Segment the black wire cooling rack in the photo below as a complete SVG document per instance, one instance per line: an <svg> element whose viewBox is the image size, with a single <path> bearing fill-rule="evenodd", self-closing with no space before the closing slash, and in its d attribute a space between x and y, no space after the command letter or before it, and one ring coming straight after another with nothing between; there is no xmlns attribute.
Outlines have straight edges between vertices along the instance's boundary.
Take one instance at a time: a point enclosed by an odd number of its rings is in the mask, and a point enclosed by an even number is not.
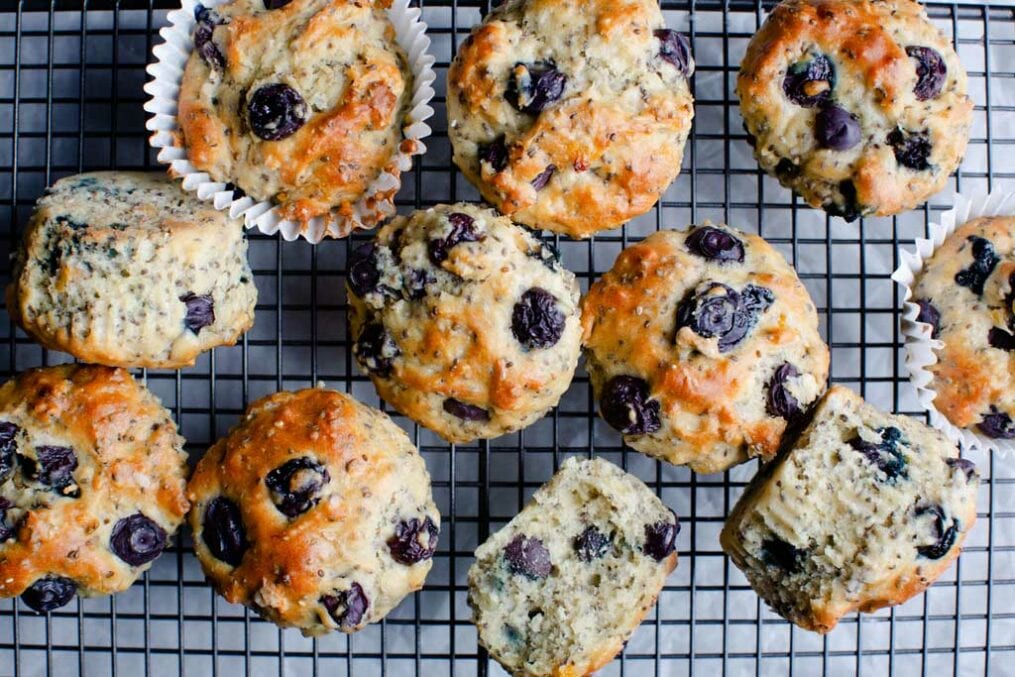
<svg viewBox="0 0 1015 677"><path fill-rule="evenodd" d="M923 597L861 619L851 615L827 638L795 629L763 606L718 547L718 534L725 515L757 467L754 462L721 475L698 476L625 450L618 436L596 419L587 376L581 371L557 410L521 434L455 448L398 416L427 459L444 523L438 555L426 586L383 621L353 636L336 634L314 641L278 628L216 598L203 579L186 533L134 588L112 598L81 600L43 617L10 600L0 601L0 676L47 674L207 674L442 675L501 674L478 647L466 603L465 575L475 546L513 515L566 455L602 454L643 478L682 518L678 565L653 613L603 675L759 674L1015 674L1015 459L973 454L983 473L979 517L960 562ZM1015 8L928 4L930 17L957 45L976 105L972 139L963 168L929 207L892 219L868 219L852 225L810 209L757 170L741 127L733 89L739 58L766 11L759 2L663 1L667 23L689 35L696 60L696 118L682 173L654 211L618 230L581 242L557 241L565 264L587 285L608 268L621 248L655 230L713 219L762 233L794 263L819 307L823 333L832 348L832 380L852 386L882 408L924 416L906 379L898 323L901 297L889 277L898 260L897 248L926 233L926 223L948 204L953 193L1015 186ZM3 0L0 11L0 255L11 248L44 186L80 170L157 168L144 127L144 68L171 3L162 0L78 3ZM250 254L260 295L255 326L238 346L215 350L184 371L140 373L174 413L194 460L236 421L246 403L277 389L304 387L320 380L378 406L377 394L351 361L345 318L344 265L351 241L329 241L317 246L250 233ZM486 2L423 2L439 78L429 151L403 179L399 211L479 196L451 166L442 80L454 50L488 7ZM0 364L3 374L67 359L36 346L8 322L0 323Z"/></svg>

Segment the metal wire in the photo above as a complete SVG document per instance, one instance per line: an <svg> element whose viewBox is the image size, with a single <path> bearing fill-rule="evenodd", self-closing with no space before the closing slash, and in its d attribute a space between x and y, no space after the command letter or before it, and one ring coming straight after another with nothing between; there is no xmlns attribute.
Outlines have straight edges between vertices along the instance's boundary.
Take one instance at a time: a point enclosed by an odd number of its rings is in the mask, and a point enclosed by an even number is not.
<svg viewBox="0 0 1015 677"><path fill-rule="evenodd" d="M159 561L140 583L114 598L82 600L42 617L9 600L0 601L0 675L63 674L371 674L417 675L501 673L478 646L465 601L465 575L474 547L513 515L568 454L603 455L643 478L681 515L680 564L660 598L659 606L604 674L890 674L1015 674L1015 506L1006 459L972 455L984 473L979 519L958 566L926 594L902 606L858 619L852 615L827 638L797 630L765 608L719 549L717 535L724 517L757 467L752 463L719 475L698 476L627 450L597 418L586 374L582 370L557 410L526 431L489 442L452 446L397 415L426 458L444 520L440 549L427 584L384 621L354 636L332 635L313 642L215 598L193 557L188 533ZM751 1L663 0L668 24L688 34L696 60L696 119L682 174L654 211L623 228L580 243L553 238L584 287L609 267L619 250L656 229L713 219L761 233L793 262L818 305L824 334L832 349L832 380L853 386L882 408L923 416L905 375L897 321L901 301L888 275L898 262L897 247L926 232L926 222L947 205L951 193L1013 184L1015 163L1015 9L1001 6L927 5L930 16L954 40L970 75L976 120L966 160L949 189L916 213L848 225L810 209L757 170L742 130L733 85L742 50L764 16L765 6ZM157 168L143 128L144 68L171 3L164 0L85 1L0 3L0 249L12 249L35 200L49 182L80 170ZM250 255L260 293L256 325L238 346L216 350L185 371L139 373L176 416L193 461L235 421L247 403L271 391L324 382L377 406L383 405L351 359L345 322L344 263L353 241L329 241L317 247L250 233ZM429 151L403 179L399 210L479 196L451 165L440 83ZM488 2L422 2L441 77L458 44L489 7ZM0 323L2 375L68 358L39 348L9 322Z"/></svg>

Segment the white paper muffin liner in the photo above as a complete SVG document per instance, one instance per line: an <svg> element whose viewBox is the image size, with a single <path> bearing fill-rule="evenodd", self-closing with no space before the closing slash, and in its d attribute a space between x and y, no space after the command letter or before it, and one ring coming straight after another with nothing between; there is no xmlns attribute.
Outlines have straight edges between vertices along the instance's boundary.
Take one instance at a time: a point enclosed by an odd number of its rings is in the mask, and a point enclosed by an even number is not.
<svg viewBox="0 0 1015 677"><path fill-rule="evenodd" d="M281 218L278 207L270 201L258 201L246 196L235 200L226 183L213 181L208 174L200 171L190 163L178 132L177 102L185 66L193 47L192 34L195 23L194 9L199 0L182 0L182 7L168 13L169 25L158 31L164 42L152 49L156 60L145 69L154 79L143 87L150 97L143 107L152 116L145 125L152 133L148 141L158 152L158 161L168 165L171 174L182 179L183 188L214 204L216 209L227 210L232 218L242 217L248 228L256 228L266 234L280 233L285 240L294 240L301 236L315 245L325 237L342 238L354 230L371 228L395 213L394 198L401 185L400 174L411 169L413 155L422 155L427 149L422 140L431 134L431 128L424 122L435 113L429 104L434 95L434 57L429 54L430 40L426 33L426 24L420 20L421 9L409 7L409 0L394 0L388 14L396 32L396 41L405 50L414 79L412 95L403 129L404 140L388 167L397 167L397 171L382 171L354 205L350 216L339 215L334 212L328 217L317 217L305 224ZM210 7L226 4L229 0L201 0L200 4Z"/></svg>
<svg viewBox="0 0 1015 677"><path fill-rule="evenodd" d="M937 362L935 350L944 346L942 341L931 338L932 325L916 320L920 307L912 301L912 285L922 270L925 262L955 229L975 218L982 216L1015 215L1015 192L995 191L987 194L956 195L954 207L940 214L939 222L931 222L928 227L930 238L916 238L914 251L899 250L900 264L890 277L905 289L901 325L905 346L905 365L920 402L929 412L930 423L945 434L951 441L968 449L993 450L1005 455L1015 450L1015 440L1003 440L993 439L969 429L960 428L952 424L933 404L936 393L931 386L933 376L929 368Z"/></svg>

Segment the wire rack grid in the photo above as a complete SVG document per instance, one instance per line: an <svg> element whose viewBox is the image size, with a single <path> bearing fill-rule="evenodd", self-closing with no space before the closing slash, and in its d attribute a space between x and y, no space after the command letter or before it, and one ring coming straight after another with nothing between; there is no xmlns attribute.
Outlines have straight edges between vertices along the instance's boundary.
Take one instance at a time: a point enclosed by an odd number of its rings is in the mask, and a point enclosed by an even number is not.
<svg viewBox="0 0 1015 677"><path fill-rule="evenodd" d="M717 546L723 518L757 468L754 462L720 475L698 476L623 448L618 436L597 420L587 376L582 369L557 409L526 431L487 442L453 446L396 415L427 459L444 524L440 548L424 590L410 597L383 622L352 636L335 634L314 641L276 627L216 597L203 580L186 533L131 590L110 598L81 600L43 617L10 600L0 600L0 676L50 674L208 674L444 675L503 674L478 646L465 600L465 576L475 546L515 514L567 455L604 455L645 480L682 517L678 564L654 611L603 675L781 674L1015 674L1015 475L1006 459L973 453L983 474L978 521L957 566L925 594L902 606L865 617L850 616L826 638L796 629L765 608ZM976 118L967 158L947 189L926 207L899 217L848 224L809 208L757 169L742 129L733 89L739 59L769 5L749 0L662 0L668 24L689 35L696 61L696 118L682 173L655 210L622 228L582 242L555 239L566 266L578 274L583 288L610 267L619 250L655 230L713 219L761 233L793 262L819 307L823 334L832 348L832 381L848 384L885 409L924 416L905 375L897 320L902 300L889 277L897 262L897 247L925 234L927 221L949 204L951 193L1015 185L1015 8L929 3L929 16L954 41L969 73ZM49 182L80 170L157 168L144 131L144 69L171 1L135 0L82 2L27 0L0 3L0 260L6 261L35 200ZM191 369L138 373L175 414L193 461L236 421L246 403L278 389L302 387L321 381L380 407L376 393L351 360L345 318L344 263L354 241L328 241L318 246L250 233L250 255L260 295L255 326L239 345L205 355ZM422 5L437 60L438 94L429 151L403 179L399 210L479 197L451 164L442 83L454 49L489 8L488 2L426 0ZM68 359L35 345L9 322L0 323L0 366L4 374Z"/></svg>

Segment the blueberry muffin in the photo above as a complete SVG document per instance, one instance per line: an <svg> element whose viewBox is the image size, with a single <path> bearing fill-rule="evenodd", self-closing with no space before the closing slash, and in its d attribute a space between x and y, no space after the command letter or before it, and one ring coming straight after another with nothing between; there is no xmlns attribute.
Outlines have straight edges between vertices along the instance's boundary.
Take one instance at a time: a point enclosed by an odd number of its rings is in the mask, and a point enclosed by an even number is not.
<svg viewBox="0 0 1015 677"><path fill-rule="evenodd" d="M572 380L580 352L579 286L573 274L562 267L554 251L531 234L491 210L467 203L439 206L396 219L381 229L373 241L359 246L351 253L347 283L353 351L362 369L369 374L382 398L397 410L451 442L463 442L510 433L530 425L556 404Z"/></svg>
<svg viewBox="0 0 1015 677"><path fill-rule="evenodd" d="M592 286L582 305L586 361L602 419L624 436L624 441L639 451L704 473L717 472L755 456L771 459L787 426L795 422L825 388L830 354L819 333L817 313L808 293L784 258L760 237L710 223L683 231L661 231L623 251L610 271Z"/></svg>
<svg viewBox="0 0 1015 677"><path fill-rule="evenodd" d="M200 353L219 345L232 345L253 323L257 293L247 259L247 244L241 223L184 191L163 174L124 172L98 172L62 178L39 200L13 260L12 281L6 293L8 311L16 323L47 348L64 351L85 362L124 367L177 368L193 364Z"/></svg>
<svg viewBox="0 0 1015 677"><path fill-rule="evenodd" d="M657 0L509 0L493 10L460 48L449 70L447 105L454 162L489 202L519 223L580 238L617 226L649 210L678 174L693 115L693 100L688 80L694 68L687 39L665 26Z"/></svg>
<svg viewBox="0 0 1015 677"><path fill-rule="evenodd" d="M194 533L195 552L209 581L229 602L244 604L281 627L297 627L306 635L320 635L336 629L349 634L380 620L408 594L421 588L437 546L441 518L431 496L430 480L423 460L404 432L385 415L338 392L318 388L272 394L252 404L239 424L213 446L199 462L187 489L193 507L188 518Z"/></svg>
<svg viewBox="0 0 1015 677"><path fill-rule="evenodd" d="M979 217L957 228L925 263L913 287L914 301L921 307L917 319L932 326L932 337L942 342L936 350L937 362L928 368L934 376L928 387L936 392L934 406L955 426L969 429L993 439L1015 439L1015 275L1015 217Z"/></svg>
<svg viewBox="0 0 1015 677"><path fill-rule="evenodd" d="M816 407L813 417L801 434L753 479L728 519L721 535L722 546L759 595L779 614L802 628L824 633L833 629L841 617L855 610L867 612L904 602L929 587L957 557L976 516L977 471L941 433L912 418L881 413L845 387L833 386Z"/></svg>
<svg viewBox="0 0 1015 677"><path fill-rule="evenodd" d="M276 201L281 218L305 224L316 217L352 217L357 202L383 171L398 176L397 153L401 144L413 144L402 136L412 92L412 75L386 11L391 0L235 0L209 9L197 4L194 48L185 67L178 100L179 144L185 146L190 163L216 181L232 183L254 199ZM392 200L398 185L376 195L378 201Z"/></svg>
<svg viewBox="0 0 1015 677"><path fill-rule="evenodd" d="M680 528L676 517L641 481L605 460L570 458L519 514L477 549L475 561L468 573L469 601L482 646L508 671L516 675L589 675L613 659L653 606L668 575L676 566L675 541Z"/></svg>
<svg viewBox="0 0 1015 677"><path fill-rule="evenodd" d="M187 468L183 442L166 408L125 370L88 365L64 365L24 371L0 387L0 597L20 596L24 603L40 613L64 606L76 596L89 597L111 594L128 589L162 552L184 519L188 506L185 491Z"/></svg>
<svg viewBox="0 0 1015 677"><path fill-rule="evenodd" d="M813 206L850 221L867 214L893 215L915 207L940 190L962 159L968 141L973 105L966 92L966 74L949 40L930 23L921 5L913 0L787 0L776 6L749 44L740 68L737 87L746 132L760 166Z"/></svg>

